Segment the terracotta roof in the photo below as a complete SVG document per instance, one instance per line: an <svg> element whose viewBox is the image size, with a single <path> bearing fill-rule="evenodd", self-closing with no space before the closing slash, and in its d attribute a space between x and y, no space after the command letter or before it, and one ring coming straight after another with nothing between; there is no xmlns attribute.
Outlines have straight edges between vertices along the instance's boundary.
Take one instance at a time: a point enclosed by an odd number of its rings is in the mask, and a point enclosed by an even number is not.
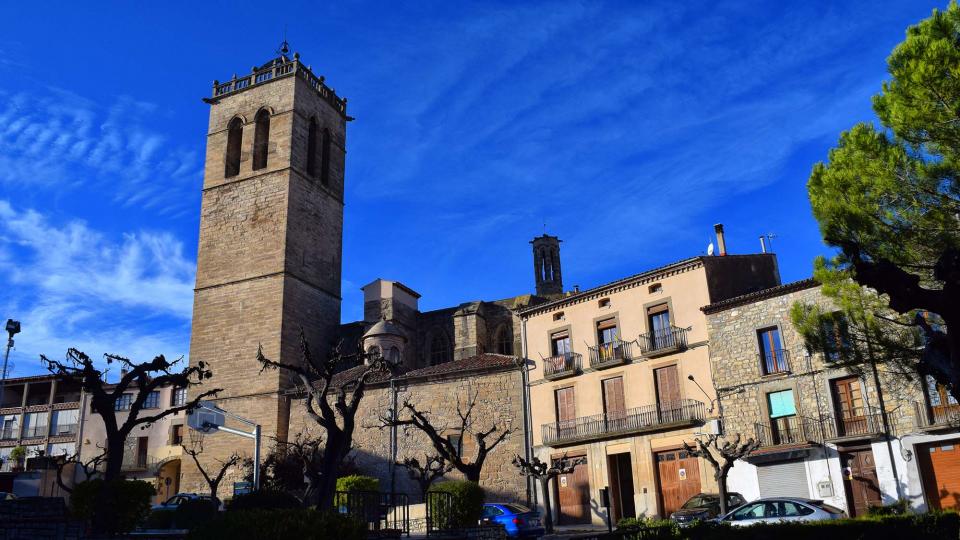
<svg viewBox="0 0 960 540"><path fill-rule="evenodd" d="M816 287L820 285L817 281L812 278L808 278L803 280L797 281L731 298L702 307L701 310L706 314L716 313L728 309L783 295L802 290Z"/></svg>
<svg viewBox="0 0 960 540"><path fill-rule="evenodd" d="M485 353L457 361L448 362L411 371L401 376L400 379L406 379L435 376L456 373L467 373L486 370L513 367L517 365L515 357L506 355Z"/></svg>
<svg viewBox="0 0 960 540"><path fill-rule="evenodd" d="M376 385L388 383L393 375L397 381L407 381L414 379L459 374L470 374L483 371L494 370L500 370L517 367L516 357L497 354L482 354L464 359L404 372L379 371L372 374L368 379L368 385ZM331 383L331 388L338 388L344 384L354 381L367 366L359 365L347 369L335 374Z"/></svg>

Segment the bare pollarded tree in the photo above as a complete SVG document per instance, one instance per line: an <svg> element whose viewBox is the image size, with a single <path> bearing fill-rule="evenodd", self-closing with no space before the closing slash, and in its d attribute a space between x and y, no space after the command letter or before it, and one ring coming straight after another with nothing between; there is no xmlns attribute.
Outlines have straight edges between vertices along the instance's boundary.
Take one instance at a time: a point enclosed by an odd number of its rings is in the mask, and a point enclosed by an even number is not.
<svg viewBox="0 0 960 540"><path fill-rule="evenodd" d="M407 468L408 476L417 483L420 489L422 500L426 501L426 495L432 483L447 473L453 470L453 465L448 462L442 457L438 455L425 456L423 463L415 457L409 457L397 462L397 465Z"/></svg>
<svg viewBox="0 0 960 540"><path fill-rule="evenodd" d="M326 509L333 506L336 488L337 470L351 449L356 413L365 392L369 378L375 373L386 369L386 364L376 349L368 354L361 352L351 355L342 355L341 344L335 345L324 359L312 355L301 329L300 335L301 363L291 364L270 360L263 355L262 348L258 348L257 358L263 369L278 369L287 371L296 376L305 395L304 404L308 417L320 427L324 434L312 443L318 462L317 467L304 470L304 475L314 475L308 479L309 488L305 498L305 505ZM340 371L347 364L358 363L351 369Z"/></svg>
<svg viewBox="0 0 960 540"><path fill-rule="evenodd" d="M194 366L178 367L182 359L170 362L161 354L146 362L135 362L127 358L112 354L104 355L107 366L117 364L122 369L118 383L107 383L106 370L99 368L91 357L72 347L67 352L64 361L52 360L41 354L41 359L50 373L79 385L90 396L93 412L102 418L107 438L103 488L99 489L92 522L94 530L103 533L111 532L116 525L116 510L110 502L113 497L113 484L121 478L125 445L133 430L142 429L168 416L194 409L202 399L219 394L220 388L202 392L182 405L164 408L153 414L143 415L146 403L151 393L165 386L187 388L201 385L213 375L203 361Z"/></svg>
<svg viewBox="0 0 960 540"><path fill-rule="evenodd" d="M63 475L64 470L70 465L74 465L73 473L74 479L76 474L76 467L80 467L84 474L84 481L89 480L100 474L103 465L106 459L106 452L105 450L85 461L81 460L79 452L67 457L63 459L56 459L55 463L57 474L56 478L58 486L67 493L73 493L73 487L68 485L64 480ZM102 446L96 446L102 450Z"/></svg>
<svg viewBox="0 0 960 540"><path fill-rule="evenodd" d="M212 469L209 471L204 468L201 463L199 457L204 451L203 446L204 434L190 429L189 440L189 445L181 444L182 452L190 457L207 483L210 490L210 494L213 499L218 500L217 494L219 486L228 470L244 462L246 458L238 452L236 450L224 460L215 460L219 466L219 470Z"/></svg>
<svg viewBox="0 0 960 540"><path fill-rule="evenodd" d="M760 446L760 441L749 438L744 442L739 434L735 435L733 439L727 440L724 436L717 434L709 434L702 438L695 439L696 448L684 441L683 445L686 452L695 457L701 457L710 463L714 470L714 477L718 484L721 514L725 514L727 510L727 488L726 483L728 474L736 461L747 456Z"/></svg>
<svg viewBox="0 0 960 540"><path fill-rule="evenodd" d="M540 485L542 494L545 513L544 525L547 534L553 533L553 521L549 487L550 481L561 475L573 473L576 467L586 463L586 456L570 459L565 453L561 458L554 460L552 465L542 461L534 455L529 461L519 455L515 456L512 462L519 470L521 475L536 479Z"/></svg>
<svg viewBox="0 0 960 540"><path fill-rule="evenodd" d="M422 411L409 401L405 401L399 414L392 417L380 415L380 429L392 427L414 427L426 435L439 456L463 474L468 481L479 482L481 470L489 454L514 431L510 428L500 427L493 421L487 429L477 428L474 414L477 402L478 392L474 392L464 405L458 395L456 408L457 418L457 425L451 429L447 426L436 426L432 423L430 411ZM477 448L475 456L470 460L464 459L462 452L462 441L469 435L474 439ZM460 434L461 445L442 434L448 430Z"/></svg>

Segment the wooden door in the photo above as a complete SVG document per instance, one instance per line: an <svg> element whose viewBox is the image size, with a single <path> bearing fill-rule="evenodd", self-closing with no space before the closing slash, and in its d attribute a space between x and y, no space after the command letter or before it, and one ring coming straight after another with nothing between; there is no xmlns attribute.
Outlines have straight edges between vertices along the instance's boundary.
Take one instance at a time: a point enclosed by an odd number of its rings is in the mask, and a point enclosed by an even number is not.
<svg viewBox="0 0 960 540"><path fill-rule="evenodd" d="M558 435L562 438L575 435L576 421L576 415L574 387L568 387L555 390L555 401Z"/></svg>
<svg viewBox="0 0 960 540"><path fill-rule="evenodd" d="M682 450L669 451L656 453L654 457L657 464L658 488L658 499L661 518L667 518L673 512L677 510L691 497L701 492L700 473L698 460Z"/></svg>
<svg viewBox="0 0 960 540"><path fill-rule="evenodd" d="M679 377L678 370L676 365L672 365L654 370L654 374L656 386L658 415L660 423L665 423L680 420L682 416Z"/></svg>
<svg viewBox="0 0 960 540"><path fill-rule="evenodd" d="M615 431L623 428L624 421L626 414L623 381L623 377L615 377L602 380L602 388L606 426L608 431Z"/></svg>
<svg viewBox="0 0 960 540"><path fill-rule="evenodd" d="M878 506L882 504L882 499L872 449L840 452L841 464L844 468L844 486L847 494L848 510L851 517L866 515L869 506Z"/></svg>
<svg viewBox="0 0 960 540"><path fill-rule="evenodd" d="M937 510L960 509L960 438L918 446L917 454L922 482L929 510Z"/></svg>
<svg viewBox="0 0 960 540"><path fill-rule="evenodd" d="M555 481L555 491L558 504L558 523L562 525L591 523L591 516L589 478L589 468L586 462L574 468L574 472L557 477ZM569 460L581 456L568 456Z"/></svg>
<svg viewBox="0 0 960 540"><path fill-rule="evenodd" d="M859 377L853 376L832 381L832 389L838 432L839 436L860 434L868 432L864 404Z"/></svg>
<svg viewBox="0 0 960 540"><path fill-rule="evenodd" d="M636 517L634 498L634 487L632 474L631 453L626 453L607 455L609 493L612 507L613 521L616 522L623 518Z"/></svg>

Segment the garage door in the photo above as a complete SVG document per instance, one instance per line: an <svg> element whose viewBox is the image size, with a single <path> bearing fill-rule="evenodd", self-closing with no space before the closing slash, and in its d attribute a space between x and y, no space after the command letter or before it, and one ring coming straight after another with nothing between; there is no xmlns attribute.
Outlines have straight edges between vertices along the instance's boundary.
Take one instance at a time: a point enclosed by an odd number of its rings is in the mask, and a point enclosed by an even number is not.
<svg viewBox="0 0 960 540"><path fill-rule="evenodd" d="M943 510L960 508L960 450L960 439L949 440L918 446L918 459L927 503L933 509Z"/></svg>
<svg viewBox="0 0 960 540"><path fill-rule="evenodd" d="M559 503L558 522L562 525L591 523L590 487L589 482L589 469L586 463L576 467L572 473L561 475L555 480L557 499ZM579 456L570 456L566 459L572 459Z"/></svg>
<svg viewBox="0 0 960 540"><path fill-rule="evenodd" d="M701 492L700 473L697 458L690 456L686 451L680 450L655 453L655 461L657 465L658 481L658 495L662 518L666 517L678 509L687 499Z"/></svg>
<svg viewBox="0 0 960 540"><path fill-rule="evenodd" d="M760 497L801 497L806 498L810 497L805 465L803 461L790 461L771 464L757 465L757 471L759 483Z"/></svg>

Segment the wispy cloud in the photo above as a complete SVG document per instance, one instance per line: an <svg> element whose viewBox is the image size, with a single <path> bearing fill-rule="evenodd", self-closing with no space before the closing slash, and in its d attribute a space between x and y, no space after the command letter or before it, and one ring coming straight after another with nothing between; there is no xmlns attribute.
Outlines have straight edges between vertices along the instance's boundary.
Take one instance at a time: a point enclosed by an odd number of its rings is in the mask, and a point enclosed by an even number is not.
<svg viewBox="0 0 960 540"><path fill-rule="evenodd" d="M15 209L9 202L0 199L0 277L8 293L0 306L8 313L17 313L25 330L18 340L20 361L33 362L39 353L58 355L68 347L84 348L90 354L113 352L143 357L163 353L174 356L186 353L195 269L193 262L184 257L181 243L168 234L140 231L110 239L77 219L58 224L36 211Z"/></svg>
<svg viewBox="0 0 960 540"><path fill-rule="evenodd" d="M156 112L156 105L125 96L119 97L106 106L69 91L49 87L32 93L0 91L0 136L0 183L46 189L56 188L65 191L84 189L103 193L116 205L150 210L165 216L176 215L192 208L193 198L184 195L195 193L201 173L200 151L171 143L163 133L149 127Z"/></svg>

